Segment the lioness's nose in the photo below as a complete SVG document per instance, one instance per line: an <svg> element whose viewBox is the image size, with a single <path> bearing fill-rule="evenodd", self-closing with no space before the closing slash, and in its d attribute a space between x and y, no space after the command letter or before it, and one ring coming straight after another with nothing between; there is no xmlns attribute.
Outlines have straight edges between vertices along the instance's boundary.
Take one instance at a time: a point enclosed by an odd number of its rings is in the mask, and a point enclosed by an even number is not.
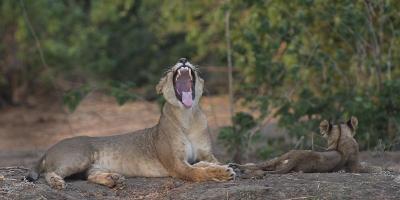
<svg viewBox="0 0 400 200"><path fill-rule="evenodd" d="M186 64L184 63L188 62L186 58L180 58L178 62L179 62L183 64Z"/></svg>

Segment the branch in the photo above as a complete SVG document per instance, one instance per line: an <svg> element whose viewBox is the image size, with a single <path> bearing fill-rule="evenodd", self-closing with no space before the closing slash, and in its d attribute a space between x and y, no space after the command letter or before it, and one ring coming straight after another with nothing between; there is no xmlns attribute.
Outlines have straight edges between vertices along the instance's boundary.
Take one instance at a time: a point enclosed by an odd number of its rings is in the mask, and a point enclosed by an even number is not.
<svg viewBox="0 0 400 200"><path fill-rule="evenodd" d="M228 68L229 94L229 103L231 120L233 119L234 111L234 104L233 85L233 79L232 70L233 72L232 66L231 49L230 30L230 12L229 9L226 13L225 18L225 31L226 35L227 55Z"/></svg>

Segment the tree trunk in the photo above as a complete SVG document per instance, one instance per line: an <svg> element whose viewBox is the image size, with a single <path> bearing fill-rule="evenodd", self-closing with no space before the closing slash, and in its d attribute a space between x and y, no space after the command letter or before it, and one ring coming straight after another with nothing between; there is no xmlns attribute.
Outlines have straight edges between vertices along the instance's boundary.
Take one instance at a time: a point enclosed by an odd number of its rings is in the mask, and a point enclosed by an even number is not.
<svg viewBox="0 0 400 200"><path fill-rule="evenodd" d="M17 30L17 24L12 24L5 29L5 33L2 39L2 42L4 46L4 53L1 58L3 61L0 67L1 73L4 78L5 82L0 91L0 97L2 100L3 104L17 105L23 103L25 98L26 92L26 85L23 76L23 67L22 63L18 58L18 43L15 37Z"/></svg>

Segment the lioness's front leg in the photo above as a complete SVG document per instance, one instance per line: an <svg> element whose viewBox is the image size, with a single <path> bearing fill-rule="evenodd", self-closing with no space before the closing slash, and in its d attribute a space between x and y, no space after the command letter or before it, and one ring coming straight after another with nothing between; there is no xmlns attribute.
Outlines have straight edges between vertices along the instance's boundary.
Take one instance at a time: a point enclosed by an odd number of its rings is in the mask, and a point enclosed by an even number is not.
<svg viewBox="0 0 400 200"><path fill-rule="evenodd" d="M169 170L171 176L191 181L197 181L195 182L206 181L219 181L217 182L232 180L235 176L235 174L232 168L231 168L226 165L222 165L215 163L201 161L193 165L189 164L184 156L177 154L172 160L164 161L167 166L174 166L173 170Z"/></svg>
<svg viewBox="0 0 400 200"><path fill-rule="evenodd" d="M198 160L200 161L204 161L217 164L221 164L220 163L215 157L212 153L211 150L198 150L197 154L198 156Z"/></svg>
<svg viewBox="0 0 400 200"><path fill-rule="evenodd" d="M193 142L196 149L195 149L198 161L204 161L212 163L220 164L220 162L215 157L212 152L212 148L210 136L206 128L203 130L197 133L193 134L189 136L191 142ZM201 116L203 117L205 121L206 120L205 116Z"/></svg>
<svg viewBox="0 0 400 200"><path fill-rule="evenodd" d="M227 166L220 165L212 163L202 162L197 163L193 165L191 165L184 161L176 160L175 163L176 168L172 172L171 170L171 175L175 177L187 180L199 182L202 181L209 181L209 180L221 182L222 181L227 181L233 179L235 175L233 169Z"/></svg>
<svg viewBox="0 0 400 200"><path fill-rule="evenodd" d="M186 153L184 150L184 143L178 142L174 144L166 142L168 141L160 139L158 144L156 145L158 157L165 168L169 173L169 175L175 177L191 181L197 181L195 182L212 180L215 181L225 181L230 180L234 178L235 174L232 168L214 163L206 162L200 162L193 165L190 165L187 160L188 160Z"/></svg>

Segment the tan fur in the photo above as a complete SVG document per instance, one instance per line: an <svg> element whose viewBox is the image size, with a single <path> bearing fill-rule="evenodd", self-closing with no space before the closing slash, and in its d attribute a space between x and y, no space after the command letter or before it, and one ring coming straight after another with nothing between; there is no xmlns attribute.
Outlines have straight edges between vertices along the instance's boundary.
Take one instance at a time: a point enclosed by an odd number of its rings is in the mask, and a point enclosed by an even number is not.
<svg viewBox="0 0 400 200"><path fill-rule="evenodd" d="M263 176L267 173L278 173L301 172L309 173L316 172L332 172L344 169L349 172L361 172L359 160L359 155L358 144L353 137L358 124L357 118L353 117L346 124L332 125L326 120L322 121L320 124L320 128L321 134L328 140L328 147L326 152L319 152L308 150L292 150L282 156L257 164L249 164L243 165L231 164L229 165L240 170L243 178L259 177Z"/></svg>
<svg viewBox="0 0 400 200"><path fill-rule="evenodd" d="M330 172L340 163L341 159L341 155L336 151L319 152L308 150L292 150L287 153L281 156L267 161L263 163L257 164L250 164L238 166L243 174L242 178L247 178L263 176L267 173L274 174L280 174L292 172L302 172L306 173L325 172Z"/></svg>
<svg viewBox="0 0 400 200"><path fill-rule="evenodd" d="M336 167L333 171L337 171L343 169L347 172L354 172L352 173L360 172L359 151L359 146L357 142L353 136L355 135L358 124L357 118L353 116L348 122L336 125L330 125L332 126L330 130L328 130L326 124L329 124L329 122L325 120L321 122L320 127L321 134L328 138L328 146L327 150L336 150L341 154L342 158L340 163Z"/></svg>
<svg viewBox="0 0 400 200"><path fill-rule="evenodd" d="M45 179L49 185L53 188L58 189L64 189L65 187L65 182L62 177L53 172L48 172L50 173L45 173Z"/></svg>
<svg viewBox="0 0 400 200"><path fill-rule="evenodd" d="M103 185L110 187L117 187L121 190L124 186L124 182L125 178L121 175L120 174L102 171L92 171L89 175L87 179L91 182Z"/></svg>
<svg viewBox="0 0 400 200"><path fill-rule="evenodd" d="M124 176L131 177L137 176L152 177L165 177L170 176L192 181L226 181L232 179L235 175L232 169L227 166L220 165L212 153L210 139L207 133L207 124L206 117L201 110L198 104L203 91L203 81L195 71L195 99L191 108L185 108L175 95L173 84L173 74L179 66L179 62L169 70L156 87L157 92L163 95L166 100L159 122L154 127L122 135L103 137L77 137L64 140L55 145L47 151L37 166L33 169L28 177L34 180L39 172L45 173L47 182L54 188L60 189L65 187L63 178L81 172L86 173L89 181L111 187L119 185ZM205 161L192 165L196 161Z"/></svg>

